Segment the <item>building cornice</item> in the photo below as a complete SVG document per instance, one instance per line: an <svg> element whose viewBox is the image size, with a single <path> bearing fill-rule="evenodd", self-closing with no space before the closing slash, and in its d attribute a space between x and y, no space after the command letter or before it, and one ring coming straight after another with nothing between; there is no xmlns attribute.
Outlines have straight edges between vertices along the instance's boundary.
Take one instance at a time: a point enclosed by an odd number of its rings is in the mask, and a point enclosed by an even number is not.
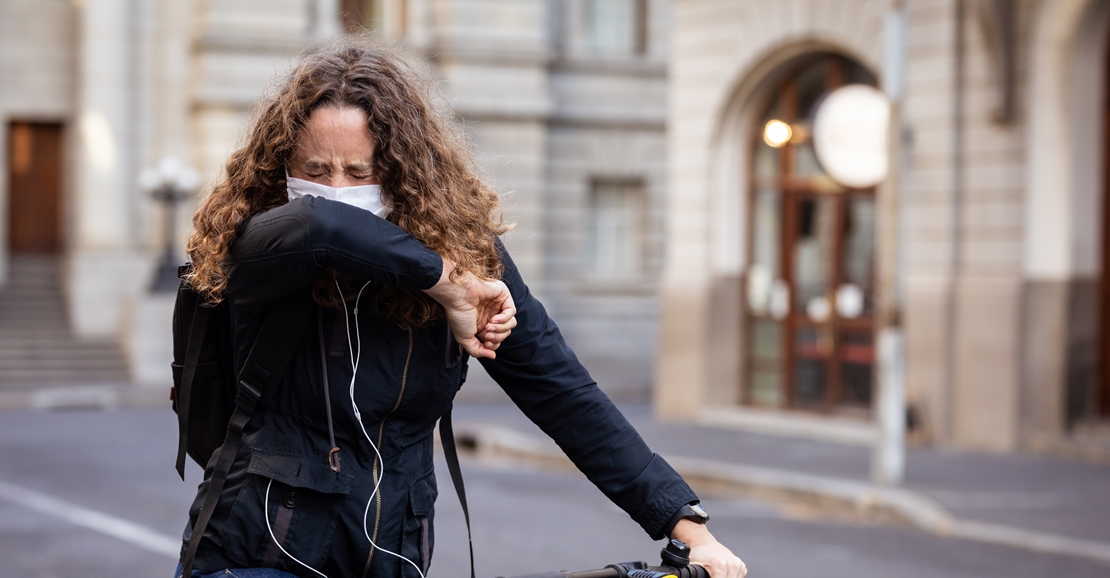
<svg viewBox="0 0 1110 578"><path fill-rule="evenodd" d="M515 46L493 45L478 47L457 43L437 43L420 48L418 53L438 65L454 63L520 67L546 67L550 72L617 77L639 77L665 79L668 73L667 62L638 56L628 57L604 56L573 56L561 55L553 49L530 46Z"/></svg>
<svg viewBox="0 0 1110 578"><path fill-rule="evenodd" d="M666 120L660 115L644 115L638 116L613 114L604 112L582 111L564 111L544 112L537 110L495 108L491 107L456 107L456 111L463 122L505 122L542 123L554 127L611 130L629 130L663 132L666 130Z"/></svg>
<svg viewBox="0 0 1110 578"><path fill-rule="evenodd" d="M592 75L612 77L632 77L666 79L668 72L667 63L654 60L645 60L641 58L589 57L564 57L553 61L550 68L553 73Z"/></svg>
<svg viewBox="0 0 1110 578"><path fill-rule="evenodd" d="M421 48L420 52L425 58L438 65L453 63L494 65L520 67L547 67L556 57L555 51L545 48L537 48L533 46L518 46L490 45L478 47L454 42L450 43L435 43Z"/></svg>
<svg viewBox="0 0 1110 578"><path fill-rule="evenodd" d="M304 48L305 44L302 40L290 41L289 36L237 34L229 31L227 32L209 32L196 37L193 43L194 52L208 52L279 55L284 54L298 54Z"/></svg>

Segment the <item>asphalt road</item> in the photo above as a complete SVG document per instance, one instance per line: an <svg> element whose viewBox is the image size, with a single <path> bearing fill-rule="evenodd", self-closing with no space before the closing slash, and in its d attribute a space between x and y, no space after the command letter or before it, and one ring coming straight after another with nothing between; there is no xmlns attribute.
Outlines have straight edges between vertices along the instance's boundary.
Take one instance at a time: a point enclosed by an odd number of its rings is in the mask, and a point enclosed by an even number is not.
<svg viewBox="0 0 1110 578"><path fill-rule="evenodd" d="M0 411L0 577L170 577L176 563L172 552L201 472L193 465L182 483L173 468L176 428L173 414L167 409L132 409L111 411ZM864 525L847 521L807 518L775 506L737 500L706 498L713 533L747 561L752 578L981 577L1110 577L1110 567L1082 560L941 538L903 527ZM659 548L624 513L616 509L580 475L467 460L463 464L470 502L479 577L507 576L558 569L576 570L600 567L613 562L642 559L654 562ZM428 578L464 577L468 571L465 526L445 468L441 463L435 556Z"/></svg>

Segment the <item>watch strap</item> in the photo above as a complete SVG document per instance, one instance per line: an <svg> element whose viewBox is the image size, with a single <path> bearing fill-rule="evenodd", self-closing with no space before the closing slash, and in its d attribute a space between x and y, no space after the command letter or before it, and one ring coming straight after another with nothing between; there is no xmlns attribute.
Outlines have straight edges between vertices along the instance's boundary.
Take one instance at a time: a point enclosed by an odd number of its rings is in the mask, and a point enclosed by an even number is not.
<svg viewBox="0 0 1110 578"><path fill-rule="evenodd" d="M683 505L675 512L663 527L663 533L666 537L670 538L674 529L680 520L687 519L699 524L705 524L709 519L709 517L702 508L693 509L693 505L699 504L699 502L692 502Z"/></svg>

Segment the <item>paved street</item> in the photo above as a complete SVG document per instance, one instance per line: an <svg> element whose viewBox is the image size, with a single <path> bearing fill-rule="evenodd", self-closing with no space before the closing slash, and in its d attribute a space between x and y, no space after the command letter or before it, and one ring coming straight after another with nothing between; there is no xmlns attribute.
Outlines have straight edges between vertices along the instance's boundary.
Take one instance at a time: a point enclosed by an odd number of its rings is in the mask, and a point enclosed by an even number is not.
<svg viewBox="0 0 1110 578"><path fill-rule="evenodd" d="M181 531L200 471L192 466L186 484L177 479L173 469L175 422L168 409L128 409L109 411L0 411L0 561L0 577L168 577L173 570L172 544ZM867 525L827 519L802 519L778 507L752 502L709 498L705 501L713 516L712 530L748 562L753 578L774 577L1041 577L1046 576L1107 577L1110 568L1090 561L938 537L905 527ZM486 463L467 458L464 465L473 516L478 575L490 577L558 569L584 569L631 559L654 560L659 545L651 542L627 516L613 507L580 475ZM436 552L429 578L449 578L466 575L466 544L461 512L441 463ZM142 525L137 534L126 522Z"/></svg>

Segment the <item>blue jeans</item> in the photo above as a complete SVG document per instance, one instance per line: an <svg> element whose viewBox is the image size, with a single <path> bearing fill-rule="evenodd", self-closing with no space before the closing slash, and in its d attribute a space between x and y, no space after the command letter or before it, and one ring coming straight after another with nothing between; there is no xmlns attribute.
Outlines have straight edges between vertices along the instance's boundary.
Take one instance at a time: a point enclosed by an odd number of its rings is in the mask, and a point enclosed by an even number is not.
<svg viewBox="0 0 1110 578"><path fill-rule="evenodd" d="M224 569L212 572L196 569L192 570L192 578L297 578L296 576L276 569L266 568L245 568L241 569ZM183 566L179 563L174 574L174 578L179 578L183 570Z"/></svg>

